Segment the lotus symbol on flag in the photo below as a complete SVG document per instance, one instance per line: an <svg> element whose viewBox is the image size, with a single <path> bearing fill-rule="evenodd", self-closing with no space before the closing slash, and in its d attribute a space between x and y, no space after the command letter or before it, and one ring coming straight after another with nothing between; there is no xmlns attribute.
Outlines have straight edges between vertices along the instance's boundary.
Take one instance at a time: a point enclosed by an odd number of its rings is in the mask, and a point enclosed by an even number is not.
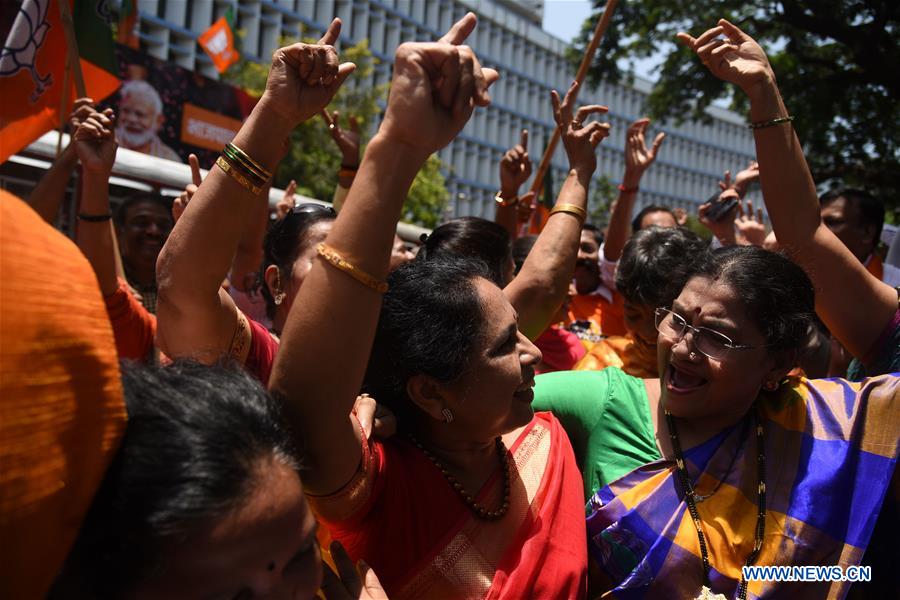
<svg viewBox="0 0 900 600"><path fill-rule="evenodd" d="M32 102L36 101L41 95L52 83L52 78L50 72L42 77L37 71L35 61L38 51L43 44L50 26L47 22L47 16L50 0L24 0L14 21L0 54L0 77L10 77L24 69L28 69L35 84L35 90L31 97Z"/></svg>

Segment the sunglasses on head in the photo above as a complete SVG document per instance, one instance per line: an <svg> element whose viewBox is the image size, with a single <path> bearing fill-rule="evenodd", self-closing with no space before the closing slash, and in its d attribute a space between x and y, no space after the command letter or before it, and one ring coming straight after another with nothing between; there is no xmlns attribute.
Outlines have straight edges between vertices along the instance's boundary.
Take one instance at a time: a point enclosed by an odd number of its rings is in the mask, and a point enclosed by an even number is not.
<svg viewBox="0 0 900 600"><path fill-rule="evenodd" d="M335 215L336 213L333 207L313 202L298 203L292 208L290 214L299 215L315 215L320 214L324 215L326 214Z"/></svg>

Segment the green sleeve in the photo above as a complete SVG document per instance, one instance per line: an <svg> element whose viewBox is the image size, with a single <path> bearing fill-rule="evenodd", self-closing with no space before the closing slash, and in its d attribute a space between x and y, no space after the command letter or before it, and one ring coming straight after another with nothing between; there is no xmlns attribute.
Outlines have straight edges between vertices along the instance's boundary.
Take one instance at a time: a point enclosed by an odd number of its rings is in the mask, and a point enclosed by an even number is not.
<svg viewBox="0 0 900 600"><path fill-rule="evenodd" d="M583 474L586 500L595 491L636 468L660 458L655 439L646 392L643 380L626 374L617 368L608 368L601 371L574 371L550 373L536 378L534 409L551 411L561 422L569 437Z"/></svg>
<svg viewBox="0 0 900 600"><path fill-rule="evenodd" d="M579 465L583 468L591 434L603 413L608 395L608 368L600 371L560 371L540 375L535 378L534 398L533 407L535 411L550 411L560 421L569 438Z"/></svg>

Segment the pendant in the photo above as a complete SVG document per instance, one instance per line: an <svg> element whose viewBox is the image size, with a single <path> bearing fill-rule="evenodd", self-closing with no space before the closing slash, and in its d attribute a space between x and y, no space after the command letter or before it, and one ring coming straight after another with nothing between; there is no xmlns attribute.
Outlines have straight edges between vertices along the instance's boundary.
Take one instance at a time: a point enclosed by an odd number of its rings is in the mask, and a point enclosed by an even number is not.
<svg viewBox="0 0 900 600"><path fill-rule="evenodd" d="M713 593L708 586L703 586L700 593L695 600L727 600L727 597L723 594Z"/></svg>

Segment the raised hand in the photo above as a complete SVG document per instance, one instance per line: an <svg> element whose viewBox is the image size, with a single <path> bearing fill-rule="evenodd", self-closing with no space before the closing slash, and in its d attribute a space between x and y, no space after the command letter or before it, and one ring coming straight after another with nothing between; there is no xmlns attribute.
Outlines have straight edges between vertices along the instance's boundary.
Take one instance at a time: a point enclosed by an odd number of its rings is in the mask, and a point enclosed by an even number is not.
<svg viewBox="0 0 900 600"><path fill-rule="evenodd" d="M183 213L195 193L202 182L202 177L198 158L195 154L191 153L188 158L192 176L192 183L187 185L180 195L173 202L172 210L173 222L177 222Z"/></svg>
<svg viewBox="0 0 900 600"><path fill-rule="evenodd" d="M329 116L327 112L323 110L323 114L327 117L329 132L339 149L342 156L342 165L349 167L355 167L359 165L360 159L360 135L358 119L354 116L350 116L348 121L349 129L342 128L339 121L340 115L339 111L335 111Z"/></svg>
<svg viewBox="0 0 900 600"><path fill-rule="evenodd" d="M76 153L85 170L104 175L108 177L112 170L115 160L117 148L114 131L115 117L112 109L107 109L102 112L92 111L78 126L73 136Z"/></svg>
<svg viewBox="0 0 900 600"><path fill-rule="evenodd" d="M282 118L285 129L289 130L318 113L329 103L340 86L356 66L351 62L340 63L335 49L332 44L337 40L341 27L341 19L334 19L323 37L315 44L298 43L276 50L273 56L264 94L259 103Z"/></svg>
<svg viewBox="0 0 900 600"><path fill-rule="evenodd" d="M752 182L759 179L759 164L754 160L749 163L747 167L736 175L732 186L742 198L746 195L747 190Z"/></svg>
<svg viewBox="0 0 900 600"><path fill-rule="evenodd" d="M90 116L95 110L94 103L91 98L85 97L76 99L67 122L70 133L74 134L80 124Z"/></svg>
<svg viewBox="0 0 900 600"><path fill-rule="evenodd" d="M731 243L735 243L734 222L738 209L737 205L726 214L714 220L708 216L709 211L713 204L712 202L707 202L699 206L698 211L698 219L700 223L710 230L720 241ZM724 202L732 198L739 198L736 191L732 188L728 186L719 196L716 202Z"/></svg>
<svg viewBox="0 0 900 600"><path fill-rule="evenodd" d="M437 43L405 43L398 47L395 55L394 70L387 110L380 131L380 136L403 144L425 156L447 145L458 133L468 120L475 106L487 106L490 102L488 87L500 77L496 70L482 67L472 50L462 44L476 26L476 16L469 12Z"/></svg>
<svg viewBox="0 0 900 600"><path fill-rule="evenodd" d="M762 247L767 237L766 227L764 221L762 208L758 208L754 214L753 201L749 199L745 201L746 207L739 202L738 205L738 216L734 222L737 230L738 242L744 245L754 245Z"/></svg>
<svg viewBox="0 0 900 600"><path fill-rule="evenodd" d="M285 189L282 199L279 200L276 205L276 218L280 220L287 216L295 206L296 202L295 192L297 187L296 181L292 179Z"/></svg>
<svg viewBox="0 0 900 600"><path fill-rule="evenodd" d="M677 39L695 51L703 64L717 77L738 86L746 93L751 94L757 85L774 81L775 77L764 50L753 39L727 20L720 19L716 27L711 28L696 38L685 32L677 33Z"/></svg>
<svg viewBox="0 0 900 600"><path fill-rule="evenodd" d="M573 115L575 97L580 84L576 80L570 87L562 101L555 89L551 91L554 118L561 133L561 138L567 154L571 168L591 175L596 168L596 159L595 150L600 141L609 135L610 127L609 123L591 122L585 125L583 121L591 114L608 112L608 108L600 105L589 105L580 107Z"/></svg>
<svg viewBox="0 0 900 600"><path fill-rule="evenodd" d="M625 155L625 176L623 182L626 187L636 187L643 174L655 160L659 149L666 135L664 132L660 132L654 139L650 148L646 147L645 133L650 121L647 117L636 121L630 125L626 134Z"/></svg>
<svg viewBox="0 0 900 600"><path fill-rule="evenodd" d="M528 130L523 129L519 143L505 153L501 159L500 164L501 193L517 196L519 189L532 174L532 164L528 154Z"/></svg>

